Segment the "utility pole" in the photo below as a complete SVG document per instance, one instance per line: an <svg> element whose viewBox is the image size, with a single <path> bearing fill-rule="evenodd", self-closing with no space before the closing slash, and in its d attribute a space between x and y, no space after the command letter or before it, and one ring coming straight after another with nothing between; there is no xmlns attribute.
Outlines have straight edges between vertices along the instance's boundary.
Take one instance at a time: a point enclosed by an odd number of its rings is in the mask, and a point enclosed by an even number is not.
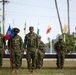
<svg viewBox="0 0 76 75"><path fill-rule="evenodd" d="M69 0L67 0L67 6L68 18L68 32L70 35L70 20L69 9Z"/></svg>
<svg viewBox="0 0 76 75"><path fill-rule="evenodd" d="M3 24L2 22L3 26L2 24L3 28L3 33L5 36L5 24L4 26L5 22L5 3L6 3L10 2L6 0L1 0L3 1L0 1L1 4L2 2L3 9L2 14L3 12L2 18Z"/></svg>

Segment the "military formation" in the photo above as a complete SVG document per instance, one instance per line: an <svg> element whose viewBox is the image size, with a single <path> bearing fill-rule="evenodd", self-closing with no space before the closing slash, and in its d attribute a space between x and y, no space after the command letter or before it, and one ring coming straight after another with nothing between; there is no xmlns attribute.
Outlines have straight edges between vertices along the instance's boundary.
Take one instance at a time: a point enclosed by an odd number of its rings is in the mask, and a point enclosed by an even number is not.
<svg viewBox="0 0 76 75"><path fill-rule="evenodd" d="M29 72L32 72L36 69L41 69L43 66L43 59L45 55L45 49L46 51L45 45L41 39L41 36L40 36L34 32L34 28L35 27L31 26L29 28L29 33L26 34L24 38L24 43L23 41L21 37L20 35L19 37L18 33L21 31L17 28L13 28L12 30L14 34L14 36L8 40L8 50L10 54L10 60L11 66L10 64L11 73L19 73L19 69L21 68L23 55L25 50L26 52L27 67L27 68ZM58 70L59 69L63 69L64 64L64 60L66 51L66 46L64 42L63 43L63 38L61 37L59 37L59 41L56 43L54 47L57 54L57 62L56 62ZM0 71L1 73L2 65L2 59L4 54L4 50L6 50L6 45L5 36L4 38L3 34L0 33Z"/></svg>

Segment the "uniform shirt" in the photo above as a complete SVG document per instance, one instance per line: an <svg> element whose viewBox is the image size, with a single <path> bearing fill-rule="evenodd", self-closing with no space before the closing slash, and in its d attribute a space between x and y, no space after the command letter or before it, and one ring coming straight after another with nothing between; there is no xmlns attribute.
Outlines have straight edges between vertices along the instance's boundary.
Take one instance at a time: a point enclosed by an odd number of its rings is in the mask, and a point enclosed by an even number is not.
<svg viewBox="0 0 76 75"><path fill-rule="evenodd" d="M61 42L59 41L56 43L55 43L54 47L55 51L58 51L56 52L61 51L66 51L66 46L64 42L62 40Z"/></svg>
<svg viewBox="0 0 76 75"><path fill-rule="evenodd" d="M24 48L28 47L27 48L29 47L33 47L38 48L38 35L35 33L31 34L29 33L25 36L24 43Z"/></svg>
<svg viewBox="0 0 76 75"><path fill-rule="evenodd" d="M8 41L8 47L10 51L10 46L14 49L23 51L23 43L22 38L18 35L17 35L13 37Z"/></svg>

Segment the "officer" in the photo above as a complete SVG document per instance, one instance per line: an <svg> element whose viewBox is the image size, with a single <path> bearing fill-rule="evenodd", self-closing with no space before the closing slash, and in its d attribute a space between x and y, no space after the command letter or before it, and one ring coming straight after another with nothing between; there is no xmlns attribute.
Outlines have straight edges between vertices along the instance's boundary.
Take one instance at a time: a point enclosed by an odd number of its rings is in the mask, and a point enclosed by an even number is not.
<svg viewBox="0 0 76 75"><path fill-rule="evenodd" d="M32 26L30 26L29 29L30 32L27 34L26 35L24 39L24 48L26 51L27 57L27 61L28 69L30 72L34 72L33 71L36 67L36 57L38 49L38 36L34 31L34 27Z"/></svg>
<svg viewBox="0 0 76 75"><path fill-rule="evenodd" d="M57 41L54 46L57 56L57 60L56 64L58 69L63 69L64 64L64 60L66 51L66 46L63 40L63 38L64 37L60 36L59 37L58 43Z"/></svg>
<svg viewBox="0 0 76 75"><path fill-rule="evenodd" d="M36 67L40 69L41 67L42 69L43 64L43 60L45 53L45 45L41 40L41 36L39 36L39 44L38 51L37 60Z"/></svg>
<svg viewBox="0 0 76 75"><path fill-rule="evenodd" d="M6 48L6 42L3 34L0 33L0 73L1 71L2 65L2 61L4 53L4 51Z"/></svg>
<svg viewBox="0 0 76 75"><path fill-rule="evenodd" d="M14 72L18 73L19 71L20 65L21 61L20 63L21 57L22 56L24 51L23 48L23 43L22 38L18 35L17 34L21 31L17 28L13 28L12 30L14 34L14 38L13 36L8 42L8 49L10 53L11 57L10 59L12 59L11 63L12 61L12 66L11 64L12 68L12 73L16 73Z"/></svg>

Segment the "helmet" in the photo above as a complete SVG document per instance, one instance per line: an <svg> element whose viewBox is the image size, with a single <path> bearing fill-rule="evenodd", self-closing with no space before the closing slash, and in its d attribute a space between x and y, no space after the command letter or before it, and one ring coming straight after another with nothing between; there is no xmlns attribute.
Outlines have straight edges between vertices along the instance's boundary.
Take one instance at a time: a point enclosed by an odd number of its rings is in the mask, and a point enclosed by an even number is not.
<svg viewBox="0 0 76 75"><path fill-rule="evenodd" d="M31 26L30 25L29 30L34 29L34 28L35 27Z"/></svg>
<svg viewBox="0 0 76 75"><path fill-rule="evenodd" d="M62 36L58 36L60 37L58 38L62 40L64 38Z"/></svg>
<svg viewBox="0 0 76 75"><path fill-rule="evenodd" d="M16 34L20 32L21 31L17 28L13 28L12 31Z"/></svg>

